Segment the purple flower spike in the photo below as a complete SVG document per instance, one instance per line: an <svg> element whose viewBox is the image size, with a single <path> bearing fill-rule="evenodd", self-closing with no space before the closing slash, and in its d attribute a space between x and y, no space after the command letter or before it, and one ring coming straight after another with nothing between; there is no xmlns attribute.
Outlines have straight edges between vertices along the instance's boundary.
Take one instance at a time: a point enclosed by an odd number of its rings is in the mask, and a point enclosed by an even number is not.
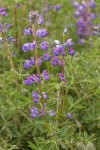
<svg viewBox="0 0 100 150"><path fill-rule="evenodd" d="M71 38L67 40L66 45L70 47L74 45L74 41L73 43Z"/></svg>
<svg viewBox="0 0 100 150"><path fill-rule="evenodd" d="M23 33L26 35L33 35L33 32L31 28L27 28L29 29L24 29Z"/></svg>
<svg viewBox="0 0 100 150"><path fill-rule="evenodd" d="M71 119L72 118L72 114L71 113L67 113L67 118Z"/></svg>
<svg viewBox="0 0 100 150"><path fill-rule="evenodd" d="M31 111L30 109L31 115L32 118L36 118L40 115L39 114L38 108L34 107L32 107Z"/></svg>
<svg viewBox="0 0 100 150"><path fill-rule="evenodd" d="M44 53L43 59L46 61L50 61L52 57L53 56L50 56L47 52L45 55Z"/></svg>
<svg viewBox="0 0 100 150"><path fill-rule="evenodd" d="M50 110L49 113L50 116L53 117L56 115L54 111L55 110Z"/></svg>
<svg viewBox="0 0 100 150"><path fill-rule="evenodd" d="M38 23L39 25L43 25L44 23L44 19L41 17L39 17Z"/></svg>

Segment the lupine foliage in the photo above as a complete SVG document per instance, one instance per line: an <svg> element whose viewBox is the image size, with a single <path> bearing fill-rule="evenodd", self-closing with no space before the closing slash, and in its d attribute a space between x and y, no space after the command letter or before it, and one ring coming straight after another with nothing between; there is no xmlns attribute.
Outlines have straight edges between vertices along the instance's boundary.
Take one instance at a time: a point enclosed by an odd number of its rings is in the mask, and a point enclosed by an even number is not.
<svg viewBox="0 0 100 150"><path fill-rule="evenodd" d="M14 1L11 0L7 1L0 1L0 150L13 150L17 149L22 150L82 150L100 150L100 101L99 103L100 95L100 43L100 20L99 16L100 8L100 4L99 0L91 1L96 3L95 9L89 8L89 11L98 16L92 23L92 28L91 32L95 34L84 35L85 37L82 35L78 37L77 32L77 21L74 15L76 9L80 9L78 8L73 8L73 2L75 7L75 3L79 2L80 5L85 3L80 0L50 0L18 0ZM87 33L87 26L78 26L78 28ZM80 45L78 42L79 38L85 39L84 45ZM85 17L84 12L79 16L79 20ZM91 0L85 0L87 4Z"/></svg>

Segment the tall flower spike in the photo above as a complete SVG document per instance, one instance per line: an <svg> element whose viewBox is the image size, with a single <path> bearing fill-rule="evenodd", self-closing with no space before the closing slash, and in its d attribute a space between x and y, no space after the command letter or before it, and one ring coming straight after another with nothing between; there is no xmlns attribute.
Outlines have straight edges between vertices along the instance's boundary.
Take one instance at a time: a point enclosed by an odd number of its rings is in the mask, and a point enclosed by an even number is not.
<svg viewBox="0 0 100 150"><path fill-rule="evenodd" d="M94 35L92 34L93 32L93 26L92 19L93 21L96 17L96 14L95 13L91 13L91 9L89 8L95 8L96 6L96 2L94 0L91 0L87 1L82 1L81 3L75 2L73 0L73 5L76 9L75 13L74 14L75 17L80 19L77 19L77 26L78 28L77 33L79 37L79 41L78 42L83 45L85 43L85 39L86 37L89 38L89 36Z"/></svg>
<svg viewBox="0 0 100 150"><path fill-rule="evenodd" d="M39 12L35 11L36 12L31 11L29 14L29 22L31 23L32 27L33 28L24 29L23 33L28 36L31 35L34 37L34 41L31 43L27 43L23 44L22 49L24 52L33 51L35 53L35 57L31 57L31 59L26 59L24 65L25 69L29 69L34 66L35 66L37 70L37 74L34 74L30 76L26 77L25 82L24 80L25 85L29 86L34 84L38 84L39 91L33 91L32 94L33 100L35 104L40 103L41 103L42 108L39 110L38 108L34 107L33 106L30 112L31 112L31 116L32 118L36 118L40 116L42 117L43 116L47 113L46 112L44 104L44 99L45 101L48 97L48 94L46 92L42 92L42 89L41 80L49 80L50 78L49 74L47 70L44 70L41 74L40 70L40 66L42 65L43 60L48 61L50 61L52 57L47 53L43 54L43 56L40 56L39 53L38 49L42 49L42 52L47 51L49 48L48 43L47 41L43 41L40 45L40 43L37 44L37 38L43 38L48 36L48 34L47 30L42 28L38 29L37 28L36 29L37 25L42 25L44 24L44 20L42 16L37 13Z"/></svg>

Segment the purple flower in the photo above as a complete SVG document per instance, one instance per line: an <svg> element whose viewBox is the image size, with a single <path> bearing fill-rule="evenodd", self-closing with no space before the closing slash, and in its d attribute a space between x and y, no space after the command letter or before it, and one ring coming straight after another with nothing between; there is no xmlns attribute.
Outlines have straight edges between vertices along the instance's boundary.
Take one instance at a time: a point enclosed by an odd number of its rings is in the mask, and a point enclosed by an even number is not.
<svg viewBox="0 0 100 150"><path fill-rule="evenodd" d="M48 94L45 92L43 92L43 97L44 99L48 99Z"/></svg>
<svg viewBox="0 0 100 150"><path fill-rule="evenodd" d="M40 38L48 36L48 33L46 29L38 29L36 32L37 36Z"/></svg>
<svg viewBox="0 0 100 150"><path fill-rule="evenodd" d="M44 24L44 20L40 15L38 22L39 25L43 25Z"/></svg>
<svg viewBox="0 0 100 150"><path fill-rule="evenodd" d="M96 6L96 2L93 1L95 0L90 0L89 5L90 8L95 8Z"/></svg>
<svg viewBox="0 0 100 150"><path fill-rule="evenodd" d="M11 42L16 42L18 40L16 38L12 37L10 39Z"/></svg>
<svg viewBox="0 0 100 150"><path fill-rule="evenodd" d="M2 32L2 24L0 22L0 32Z"/></svg>
<svg viewBox="0 0 100 150"><path fill-rule="evenodd" d="M28 78L27 76L25 81L24 79L24 83L28 86L29 86L35 83L34 79L31 77L33 76L29 76Z"/></svg>
<svg viewBox="0 0 100 150"><path fill-rule="evenodd" d="M90 16L91 20L97 19L95 18L97 17L96 13L92 13Z"/></svg>
<svg viewBox="0 0 100 150"><path fill-rule="evenodd" d="M41 118L42 117L45 116L45 110L41 110L40 113Z"/></svg>
<svg viewBox="0 0 100 150"><path fill-rule="evenodd" d="M79 44L84 45L85 44L85 40L84 39L80 39L78 42Z"/></svg>
<svg viewBox="0 0 100 150"><path fill-rule="evenodd" d="M32 93L33 98L36 97L38 97L38 93L34 91Z"/></svg>
<svg viewBox="0 0 100 150"><path fill-rule="evenodd" d="M79 3L77 1L73 2L73 4L74 8L78 8L79 7Z"/></svg>
<svg viewBox="0 0 100 150"><path fill-rule="evenodd" d="M36 42L34 40L33 43L26 43L22 46L22 50L25 52L27 52L31 50L34 50L36 47Z"/></svg>
<svg viewBox="0 0 100 150"><path fill-rule="evenodd" d="M53 117L56 115L54 111L55 110L50 110L49 113L50 116Z"/></svg>
<svg viewBox="0 0 100 150"><path fill-rule="evenodd" d="M42 63L42 57L38 58L38 63L41 67Z"/></svg>
<svg viewBox="0 0 100 150"><path fill-rule="evenodd" d="M62 50L61 55L64 56L66 55L65 49L63 47Z"/></svg>
<svg viewBox="0 0 100 150"><path fill-rule="evenodd" d="M52 5L48 5L47 8L49 10L50 10L54 7Z"/></svg>
<svg viewBox="0 0 100 150"><path fill-rule="evenodd" d="M32 10L30 13L29 11L29 22L31 23L35 22L38 18L39 16L38 11L33 12Z"/></svg>
<svg viewBox="0 0 100 150"><path fill-rule="evenodd" d="M46 61L50 61L52 57L53 56L50 56L47 52L45 55L44 53L43 59Z"/></svg>
<svg viewBox="0 0 100 150"><path fill-rule="evenodd" d="M5 11L1 11L3 12L0 12L1 15L3 16L7 16L7 13Z"/></svg>
<svg viewBox="0 0 100 150"><path fill-rule="evenodd" d="M87 7L87 3L84 1L82 1L82 5L85 9Z"/></svg>
<svg viewBox="0 0 100 150"><path fill-rule="evenodd" d="M44 70L42 73L44 80L49 80L50 78L49 74L47 70Z"/></svg>
<svg viewBox="0 0 100 150"><path fill-rule="evenodd" d="M33 32L31 28L27 28L29 29L24 29L24 31L23 31L25 35L33 35Z"/></svg>
<svg viewBox="0 0 100 150"><path fill-rule="evenodd" d="M47 41L43 41L40 45L41 48L44 52L44 50L48 50L49 47Z"/></svg>
<svg viewBox="0 0 100 150"><path fill-rule="evenodd" d="M75 11L74 15L76 18L80 16L80 12L79 11Z"/></svg>
<svg viewBox="0 0 100 150"><path fill-rule="evenodd" d="M24 67L26 69L28 69L32 66L31 61L32 60L25 60Z"/></svg>
<svg viewBox="0 0 100 150"><path fill-rule="evenodd" d="M4 24L6 28L10 28L12 25L8 23L6 23Z"/></svg>
<svg viewBox="0 0 100 150"><path fill-rule="evenodd" d="M79 12L82 13L85 11L85 7L82 5L81 4L78 8Z"/></svg>
<svg viewBox="0 0 100 150"><path fill-rule="evenodd" d="M30 49L29 44L31 43L26 43L22 46L22 50L25 52L28 52Z"/></svg>
<svg viewBox="0 0 100 150"><path fill-rule="evenodd" d="M71 56L73 56L75 54L75 50L72 48L70 48L69 51L68 51Z"/></svg>
<svg viewBox="0 0 100 150"><path fill-rule="evenodd" d="M72 47L74 45L74 41L73 43L71 38L67 40L66 43L67 46Z"/></svg>
<svg viewBox="0 0 100 150"><path fill-rule="evenodd" d="M32 76L33 80L37 83L40 83L41 79L40 80L40 76L33 74Z"/></svg>
<svg viewBox="0 0 100 150"><path fill-rule="evenodd" d="M61 81L67 82L67 80L65 78L63 73L61 73L59 74Z"/></svg>
<svg viewBox="0 0 100 150"><path fill-rule="evenodd" d="M34 57L31 57L31 64L33 67L36 63L36 61Z"/></svg>
<svg viewBox="0 0 100 150"><path fill-rule="evenodd" d="M61 51L62 50L58 47L55 47L53 51L54 56L59 56Z"/></svg>
<svg viewBox="0 0 100 150"><path fill-rule="evenodd" d="M6 10L6 8L0 8L0 13Z"/></svg>
<svg viewBox="0 0 100 150"><path fill-rule="evenodd" d="M61 58L59 61L59 65L62 66L64 66L64 64Z"/></svg>
<svg viewBox="0 0 100 150"><path fill-rule="evenodd" d="M53 66L57 66L59 62L58 56L57 58L56 55L53 59L52 64Z"/></svg>
<svg viewBox="0 0 100 150"><path fill-rule="evenodd" d="M15 6L15 8L20 8L21 5L17 3Z"/></svg>
<svg viewBox="0 0 100 150"><path fill-rule="evenodd" d="M82 28L86 27L86 23L84 19L85 18L80 18L77 23L77 26Z"/></svg>
<svg viewBox="0 0 100 150"><path fill-rule="evenodd" d="M72 118L72 114L71 113L67 113L67 118L71 119Z"/></svg>
<svg viewBox="0 0 100 150"><path fill-rule="evenodd" d="M40 115L39 114L38 108L34 107L32 107L31 111L30 109L31 115L32 118L36 118Z"/></svg>
<svg viewBox="0 0 100 150"><path fill-rule="evenodd" d="M34 103L38 103L39 101L39 97L37 92L33 91L32 94L32 95L34 99Z"/></svg>
<svg viewBox="0 0 100 150"><path fill-rule="evenodd" d="M58 11L61 9L61 5L59 4L58 4L54 6L55 10Z"/></svg>

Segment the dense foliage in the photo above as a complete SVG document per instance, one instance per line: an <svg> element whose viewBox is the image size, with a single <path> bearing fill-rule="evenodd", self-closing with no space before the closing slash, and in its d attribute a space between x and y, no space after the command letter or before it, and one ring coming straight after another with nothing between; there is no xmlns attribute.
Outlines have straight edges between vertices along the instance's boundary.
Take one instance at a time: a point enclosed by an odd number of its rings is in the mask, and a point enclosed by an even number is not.
<svg viewBox="0 0 100 150"><path fill-rule="evenodd" d="M17 149L22 150L99 150L100 148L100 69L100 18L99 14L100 10L100 4L99 0L85 0L86 4L80 0L77 0L82 7L79 8L81 14L77 13L78 6L75 0L37 0L39 1L33 0L5 0L0 2L0 150L13 150ZM94 5L89 6L89 2Z"/></svg>

